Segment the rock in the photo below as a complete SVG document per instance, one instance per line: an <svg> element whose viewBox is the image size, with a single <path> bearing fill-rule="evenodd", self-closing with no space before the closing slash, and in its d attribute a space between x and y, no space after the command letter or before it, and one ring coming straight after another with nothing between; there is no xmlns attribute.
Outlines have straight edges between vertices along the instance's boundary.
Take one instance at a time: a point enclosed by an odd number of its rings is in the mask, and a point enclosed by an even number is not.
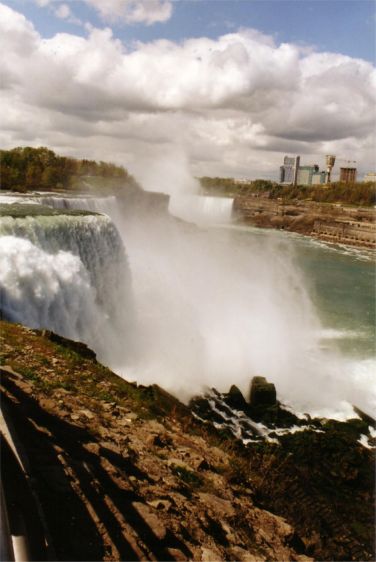
<svg viewBox="0 0 376 562"><path fill-rule="evenodd" d="M231 559L236 560L240 562L262 562L266 559L263 556L261 559L260 555L256 555L252 554L240 547L236 546L230 549Z"/></svg>
<svg viewBox="0 0 376 562"><path fill-rule="evenodd" d="M222 562L223 558L218 552L219 551L207 548L201 548L201 553L202 553L201 557L201 561L204 562Z"/></svg>
<svg viewBox="0 0 376 562"><path fill-rule="evenodd" d="M168 458L167 465L170 467L174 467L181 468L188 471L192 471L192 466L185 462L180 459L176 458L170 458L169 460Z"/></svg>
<svg viewBox="0 0 376 562"><path fill-rule="evenodd" d="M169 440L163 436L159 435L153 435L153 434L147 437L147 443L156 447L162 448L167 447L170 443L171 445L171 440Z"/></svg>
<svg viewBox="0 0 376 562"><path fill-rule="evenodd" d="M140 502L133 502L133 506L156 537L161 540L165 538L167 531L165 527L160 520L158 516L151 512L151 511L147 505Z"/></svg>
<svg viewBox="0 0 376 562"><path fill-rule="evenodd" d="M173 548L168 548L166 549L172 560L179 561L186 561L187 559L187 557L181 550Z"/></svg>
<svg viewBox="0 0 376 562"><path fill-rule="evenodd" d="M267 381L265 377L255 376L252 380L251 384L250 395L250 404L252 407L263 406L272 406L276 404L276 392L275 385Z"/></svg>
<svg viewBox="0 0 376 562"><path fill-rule="evenodd" d="M156 499L158 500L148 501L147 500L147 504L154 508L158 510L162 510L169 511L169 508L170 510L172 504L171 503L169 500L161 499Z"/></svg>
<svg viewBox="0 0 376 562"><path fill-rule="evenodd" d="M82 409L78 411L78 413L84 416L89 419L91 419L95 418L95 416L90 410L86 409Z"/></svg>
<svg viewBox="0 0 376 562"><path fill-rule="evenodd" d="M84 449L85 449L89 452L96 455L99 455L100 451L100 445L96 442L91 442L83 444Z"/></svg>
<svg viewBox="0 0 376 562"><path fill-rule="evenodd" d="M52 410L56 409L56 404L55 400L47 398L41 398L39 401L40 407L49 411L54 411Z"/></svg>
<svg viewBox="0 0 376 562"><path fill-rule="evenodd" d="M225 500L219 497L209 493L199 493L200 501L208 507L213 510L214 513L218 513L222 515L222 516L226 516L231 517L235 515L235 510L232 504L229 500Z"/></svg>
<svg viewBox="0 0 376 562"><path fill-rule="evenodd" d="M96 360L96 356L95 352L90 349L86 344L68 339L53 332L49 330L42 330L40 333L42 337L44 337L49 340L74 352L77 353L83 357L93 360Z"/></svg>
<svg viewBox="0 0 376 562"><path fill-rule="evenodd" d="M232 385L226 397L226 403L232 407L232 408L242 410L246 407L247 404L245 399L240 390L236 385Z"/></svg>

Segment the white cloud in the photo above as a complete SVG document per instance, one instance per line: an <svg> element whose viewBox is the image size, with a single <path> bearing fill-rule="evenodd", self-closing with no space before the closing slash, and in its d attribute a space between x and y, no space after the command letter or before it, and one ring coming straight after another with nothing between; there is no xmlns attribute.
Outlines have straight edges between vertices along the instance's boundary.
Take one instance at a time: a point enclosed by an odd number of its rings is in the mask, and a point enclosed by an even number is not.
<svg viewBox="0 0 376 562"><path fill-rule="evenodd" d="M172 0L76 0L76 2L83 2L92 7L99 15L103 21L113 24L119 23L152 25L156 23L162 23L169 20L173 11L173 5ZM62 19L66 19L70 18L71 23L81 23L72 13L70 7L66 4L59 4L54 11L55 15ZM35 3L41 7L57 4L58 0L34 0Z"/></svg>
<svg viewBox="0 0 376 562"><path fill-rule="evenodd" d="M62 19L65 19L71 16L71 12L70 7L66 4L60 4L55 11L56 16Z"/></svg>
<svg viewBox="0 0 376 562"><path fill-rule="evenodd" d="M86 3L94 8L104 20L110 22L123 21L127 23L142 23L147 25L151 25L158 22L165 22L172 16L172 2L169 0L85 0Z"/></svg>
<svg viewBox="0 0 376 562"><path fill-rule="evenodd" d="M69 5L67 4L60 4L55 8L54 12L57 17L65 20L69 23L71 23L77 25L82 25L82 24L81 20L74 16Z"/></svg>
<svg viewBox="0 0 376 562"><path fill-rule="evenodd" d="M165 40L136 44L130 51L107 29L89 28L87 37L63 33L44 40L21 14L0 4L0 64L4 121L1 139L6 146L21 144L45 144L67 153L123 162L133 170L142 170L144 157L166 153L178 146L188 154L194 174L254 176L260 175L277 177L277 170L284 153L301 153L304 161L322 163L327 150L347 158L350 151L364 171L373 167L375 108L375 71L370 63L338 54L307 51L293 44L276 45L271 38L250 29L228 34L217 39L199 38L177 43ZM70 12L60 4L60 17L70 17Z"/></svg>

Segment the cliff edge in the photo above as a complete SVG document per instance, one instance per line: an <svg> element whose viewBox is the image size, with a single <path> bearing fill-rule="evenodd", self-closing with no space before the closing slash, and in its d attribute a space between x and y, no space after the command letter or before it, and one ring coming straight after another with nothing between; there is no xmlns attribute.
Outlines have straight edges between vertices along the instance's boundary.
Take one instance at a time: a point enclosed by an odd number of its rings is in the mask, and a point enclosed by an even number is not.
<svg viewBox="0 0 376 562"><path fill-rule="evenodd" d="M42 332L5 322L0 322L2 368L2 408L18 437L27 460L28 482L38 500L49 544L59 560L195 560L204 561L237 560L245 562L329 560L372 560L372 452L352 439L350 445L351 461L339 467L336 445L329 451L319 451L325 474L333 472L332 483L338 482L337 490L321 490L321 503L315 508L318 492L311 499L302 491L306 482L313 487L316 472L320 470L320 461L308 458L321 442L316 439L311 445L308 437L301 442L298 453L287 439L285 446L258 443L246 451L239 442L217 432L210 423L199 420L190 409L157 386L145 387L127 382L96 361L95 354L84 345L67 340L49 332ZM345 524L346 510L337 509L346 504L354 514L353 520ZM338 501L331 511L325 502L325 494ZM293 471L289 464L292 459L297 465ZM8 467L3 461L2 469L6 474ZM313 465L312 476L307 466ZM283 446L287 455L281 457Z"/></svg>

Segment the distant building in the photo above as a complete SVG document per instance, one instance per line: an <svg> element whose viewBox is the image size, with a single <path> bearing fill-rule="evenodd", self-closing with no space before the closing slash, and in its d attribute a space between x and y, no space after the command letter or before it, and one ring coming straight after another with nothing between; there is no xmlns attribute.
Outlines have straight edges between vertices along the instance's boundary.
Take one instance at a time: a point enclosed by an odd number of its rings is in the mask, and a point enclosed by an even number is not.
<svg viewBox="0 0 376 562"><path fill-rule="evenodd" d="M323 171L320 171L318 165L300 166L300 157L292 158L285 155L283 166L280 167L280 183L284 184L303 185L317 185L326 183L327 173Z"/></svg>
<svg viewBox="0 0 376 562"><path fill-rule="evenodd" d="M279 181L283 184L292 184L297 185L297 179L300 161L300 156L295 157L297 158L285 156L284 159L284 164L280 168L280 176Z"/></svg>
<svg viewBox="0 0 376 562"><path fill-rule="evenodd" d="M363 177L363 182L376 182L376 172L367 172L369 173L365 174L364 179Z"/></svg>
<svg viewBox="0 0 376 562"><path fill-rule="evenodd" d="M357 171L357 169L352 167L341 167L340 170L340 176L339 181L341 182L348 183L352 183L356 181Z"/></svg>
<svg viewBox="0 0 376 562"><path fill-rule="evenodd" d="M336 156L334 155L326 155L326 180L323 182L329 184L331 182L331 178L332 170L334 166L336 160Z"/></svg>
<svg viewBox="0 0 376 562"><path fill-rule="evenodd" d="M328 175L327 172L323 171L317 171L312 174L311 180L311 184L314 185L321 185L327 183L328 179Z"/></svg>
<svg viewBox="0 0 376 562"><path fill-rule="evenodd" d="M297 178L297 185L316 185L325 183L326 177L326 172L320 172L319 167L317 164L310 166L303 166L299 167Z"/></svg>

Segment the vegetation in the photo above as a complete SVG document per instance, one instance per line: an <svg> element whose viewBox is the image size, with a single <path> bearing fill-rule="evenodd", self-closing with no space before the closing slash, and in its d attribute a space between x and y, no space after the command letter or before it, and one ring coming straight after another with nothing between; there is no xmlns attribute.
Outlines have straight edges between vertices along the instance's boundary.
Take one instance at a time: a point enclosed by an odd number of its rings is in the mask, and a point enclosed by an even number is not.
<svg viewBox="0 0 376 562"><path fill-rule="evenodd" d="M202 190L205 194L210 195L227 196L231 197L240 196L263 196L272 199L280 199L289 201L298 200L311 200L316 202L371 206L376 204L376 187L375 182L357 182L353 183L335 182L328 185L316 185L314 186L302 185L295 186L291 185L281 185L273 181L259 179L243 183L231 178L218 178L202 177L200 180Z"/></svg>
<svg viewBox="0 0 376 562"><path fill-rule="evenodd" d="M219 178L203 177L199 179L201 186L203 192L208 195L212 195L229 196L233 197L238 195L247 196L258 192L263 193L269 192L274 187L278 185L276 183L268 180L258 179L247 182L240 182L232 178Z"/></svg>
<svg viewBox="0 0 376 562"><path fill-rule="evenodd" d="M277 185L269 192L269 197L273 199L280 198L288 200L300 199L311 200L316 202L331 203L340 203L352 205L360 205L371 206L376 204L376 187L374 182L368 182L364 183L358 182L354 183L334 182L329 185L323 186L295 186L290 185L286 186Z"/></svg>
<svg viewBox="0 0 376 562"><path fill-rule="evenodd" d="M24 192L35 190L74 189L82 186L82 181L89 179L88 184L92 184L94 178L106 178L112 184L121 183L132 178L124 168L115 164L84 159L80 160L74 158L59 156L52 151L45 147L34 148L30 147L18 147L13 149L0 151L0 189Z"/></svg>

